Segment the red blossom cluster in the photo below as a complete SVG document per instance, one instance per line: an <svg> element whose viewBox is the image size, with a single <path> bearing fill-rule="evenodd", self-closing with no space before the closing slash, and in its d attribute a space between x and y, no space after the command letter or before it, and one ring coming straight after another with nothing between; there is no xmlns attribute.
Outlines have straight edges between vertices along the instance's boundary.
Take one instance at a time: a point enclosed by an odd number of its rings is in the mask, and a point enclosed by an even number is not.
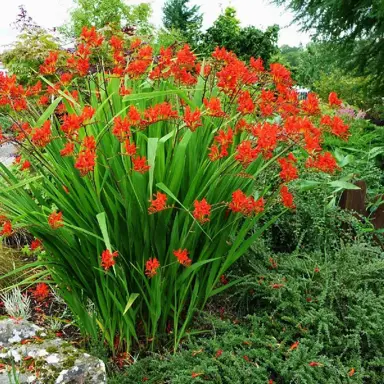
<svg viewBox="0 0 384 384"><path fill-rule="evenodd" d="M231 211L236 213L240 213L246 216L249 216L253 214L258 214L264 211L264 199L262 198L255 200L253 196L247 196L240 190L236 190L232 195L232 200L228 206Z"/></svg>
<svg viewBox="0 0 384 384"><path fill-rule="evenodd" d="M54 129L55 118L46 121L40 126L32 127L26 122L16 122L12 128L18 141L27 140L35 146L43 149L56 140L60 140L60 156L74 156L73 164L83 177L95 171L97 155L101 153L96 141L96 129L100 119L106 128L104 134L113 134L115 145L120 144L124 163L133 171L145 176L135 175L144 180L149 169L146 150L139 138L147 130L162 128L166 121L177 127L174 145L183 133L189 130L199 139L209 136L208 167L213 162L219 166L228 163L228 169L235 169L232 175L248 177L247 170L256 161L274 161L275 155L280 168L280 182L278 187L281 202L286 208L295 209L294 198L287 184L299 177L300 162L304 159L305 167L331 173L339 168L335 159L330 152L322 152L322 139L324 132L347 139L349 126L339 117L321 116L319 98L311 92L305 100L300 101L294 89L290 71L279 63L272 63L268 70L261 59L250 58L249 66L224 48L216 48L209 64L201 64L189 46L161 48L159 55L154 56L153 48L139 39L129 39L117 34L106 40L94 27L84 27L74 53L50 52L40 69L41 74L58 80L45 88L40 81L34 86L25 88L18 84L15 76L7 76L0 73L0 106L17 111L27 110L29 98L42 107L54 102L56 96L65 94L66 100L57 106L56 115L60 122L59 130ZM76 91L69 88L76 78L97 70L97 58L102 49L108 52L106 71L107 82L118 81L117 96L127 106L105 120L100 114L93 120L96 111L90 106L86 105L81 112L79 105L83 100ZM184 98L173 95L164 98L162 102L143 107L143 103L131 104L131 98L125 96L131 93L132 80L149 79L156 84L171 78L177 86L189 87L196 84L200 75L209 84L217 85L217 92L204 92L201 97L202 103L198 108ZM233 192L231 201L208 202L206 196L194 201L191 213L199 225L204 224L209 227L213 214L212 205L218 208L226 207L228 212L239 213L248 217L264 212L265 201L263 197L256 199L238 188ZM148 214L154 214L174 206L167 206L167 195L158 191L149 202ZM105 250L101 256L101 265L107 271L115 264L118 253ZM150 278L154 277L160 267L158 259L154 257L146 261L145 275ZM187 249L177 249L173 253L180 265L189 266L192 262ZM62 212L52 212L47 219L51 228L56 229L64 226ZM21 170L30 169L32 160L19 157L17 161ZM302 147L305 151L297 160L293 153L281 156L295 146ZM333 91L328 100L331 107L341 106L341 101ZM1 235L12 235L12 225L10 221L5 221ZM95 98L102 98L103 90L94 91ZM41 245L36 239L32 249L38 249ZM286 148L282 153L278 153L280 148ZM69 193L68 187L63 186L64 190Z"/></svg>
<svg viewBox="0 0 384 384"><path fill-rule="evenodd" d="M118 251L112 252L108 250L104 250L102 253L101 258L101 264L102 266L106 271L116 264L115 263L115 258L118 257Z"/></svg>

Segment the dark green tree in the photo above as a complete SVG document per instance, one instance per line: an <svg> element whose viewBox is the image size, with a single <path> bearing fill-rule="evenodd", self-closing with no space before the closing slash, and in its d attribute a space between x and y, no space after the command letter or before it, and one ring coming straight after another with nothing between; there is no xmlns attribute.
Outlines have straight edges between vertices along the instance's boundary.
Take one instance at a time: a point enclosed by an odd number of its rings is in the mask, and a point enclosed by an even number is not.
<svg viewBox="0 0 384 384"><path fill-rule="evenodd" d="M303 31L315 31L315 37L336 44L339 51L340 66L348 70L356 70L358 75L370 75L378 93L382 95L384 88L384 73L382 69L384 65L384 0L329 0L325 1L309 0L273 0L278 4L285 5L295 13L295 21L301 23Z"/></svg>
<svg viewBox="0 0 384 384"><path fill-rule="evenodd" d="M252 56L257 57L261 56L264 61L268 61L271 56L277 51L277 43L279 27L276 25L270 27L264 32L252 26L242 28L239 20L236 15L236 9L228 6L203 36L202 43L200 48L205 54L209 54L216 46L223 47L234 52L243 60L247 60Z"/></svg>
<svg viewBox="0 0 384 384"><path fill-rule="evenodd" d="M167 0L163 8L163 21L164 27L171 31L172 30L180 31L185 38L193 45L195 45L199 39L203 18L202 14L200 12L200 7L196 5L192 6L189 6L189 0Z"/></svg>

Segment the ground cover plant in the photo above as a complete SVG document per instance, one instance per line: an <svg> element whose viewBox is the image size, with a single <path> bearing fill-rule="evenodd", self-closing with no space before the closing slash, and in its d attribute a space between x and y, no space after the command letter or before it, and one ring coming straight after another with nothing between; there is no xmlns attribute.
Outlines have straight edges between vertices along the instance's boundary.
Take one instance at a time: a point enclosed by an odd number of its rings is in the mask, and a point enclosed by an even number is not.
<svg viewBox="0 0 384 384"><path fill-rule="evenodd" d="M348 125L334 115L341 103L336 94L331 94L326 114L322 114L317 96L311 93L307 100L299 101L288 70L276 62L266 69L261 59L251 58L249 65L239 60L233 53L217 48L208 62L200 62L188 46L163 48L156 57L149 45L136 38L127 39L124 35L101 36L94 28L84 28L75 52L59 51L51 52L40 69L40 79L36 84L26 88L18 84L14 76L0 75L0 105L14 121L12 137L3 136L2 141L11 140L20 147L16 173L1 166L2 186L0 193L4 237L23 227L33 235L35 248L44 247L46 253L33 265L47 268L39 276L41 280L49 275L84 333L96 340L100 335L114 352L157 345L170 338L175 349L185 335L196 310L203 308L210 298L238 282L225 283L225 273L278 217L296 206L289 184L299 178L302 169L331 174L338 172L339 166L332 154L321 149L322 136L326 131L345 140L348 135ZM266 216L270 208L281 207L271 218Z"/></svg>
<svg viewBox="0 0 384 384"><path fill-rule="evenodd" d="M247 272L244 281L233 290L233 294L222 298L214 311L202 313L198 322L201 328L210 330L201 337L192 337L183 344L177 354L152 354L135 362L125 370L111 378L111 383L135 383L141 381L155 384L174 383L308 383L381 383L383 375L383 352L384 335L382 322L384 297L382 271L384 266L383 250L360 239L340 246L327 252L300 252L275 254L263 245L255 245L243 262L241 270Z"/></svg>

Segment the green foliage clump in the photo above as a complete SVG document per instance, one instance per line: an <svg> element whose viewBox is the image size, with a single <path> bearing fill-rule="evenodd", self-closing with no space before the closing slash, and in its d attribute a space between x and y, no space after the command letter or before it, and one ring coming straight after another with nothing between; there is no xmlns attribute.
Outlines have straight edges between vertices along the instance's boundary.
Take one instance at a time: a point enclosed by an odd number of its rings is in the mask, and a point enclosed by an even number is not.
<svg viewBox="0 0 384 384"><path fill-rule="evenodd" d="M128 5L124 0L75 0L75 7L71 13L71 20L70 25L61 27L61 31L68 36L75 37L79 35L84 26L89 27L94 26L99 29L111 24L121 28L125 26L136 28L136 34L150 34L153 28L149 20L152 12L151 5L145 2L135 5Z"/></svg>
<svg viewBox="0 0 384 384"><path fill-rule="evenodd" d="M224 11L202 37L202 42L200 48L203 52L211 52L218 46L223 47L234 52L243 60L248 60L252 57L261 57L264 61L268 61L273 54L277 51L277 43L279 28L276 24L270 27L264 32L252 26L241 28L240 21L236 16L236 9L228 6Z"/></svg>

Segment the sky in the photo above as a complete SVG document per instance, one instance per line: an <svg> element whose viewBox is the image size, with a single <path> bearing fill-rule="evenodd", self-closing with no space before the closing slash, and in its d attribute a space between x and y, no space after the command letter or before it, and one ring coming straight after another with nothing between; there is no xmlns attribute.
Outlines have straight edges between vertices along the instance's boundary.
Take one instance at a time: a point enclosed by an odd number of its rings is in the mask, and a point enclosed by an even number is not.
<svg viewBox="0 0 384 384"><path fill-rule="evenodd" d="M293 15L282 7L278 7L270 4L269 0L191 0L190 4L196 4L201 6L201 10L204 15L204 20L203 27L208 28L226 6L232 6L237 9L237 14L243 26L251 25L264 30L270 25L277 24L281 27L279 39L279 45L287 44L292 45L306 44L311 40L308 34L300 33L298 25L290 25L293 19ZM38 25L48 28L56 27L64 24L68 22L70 9L73 7L73 0L1 0L0 25L0 50L3 50L16 39L17 33L11 24L16 20L19 5L25 5L28 13ZM157 26L161 25L163 0L149 0L153 9L152 22ZM128 4L134 4L143 1L137 0L126 0Z"/></svg>

